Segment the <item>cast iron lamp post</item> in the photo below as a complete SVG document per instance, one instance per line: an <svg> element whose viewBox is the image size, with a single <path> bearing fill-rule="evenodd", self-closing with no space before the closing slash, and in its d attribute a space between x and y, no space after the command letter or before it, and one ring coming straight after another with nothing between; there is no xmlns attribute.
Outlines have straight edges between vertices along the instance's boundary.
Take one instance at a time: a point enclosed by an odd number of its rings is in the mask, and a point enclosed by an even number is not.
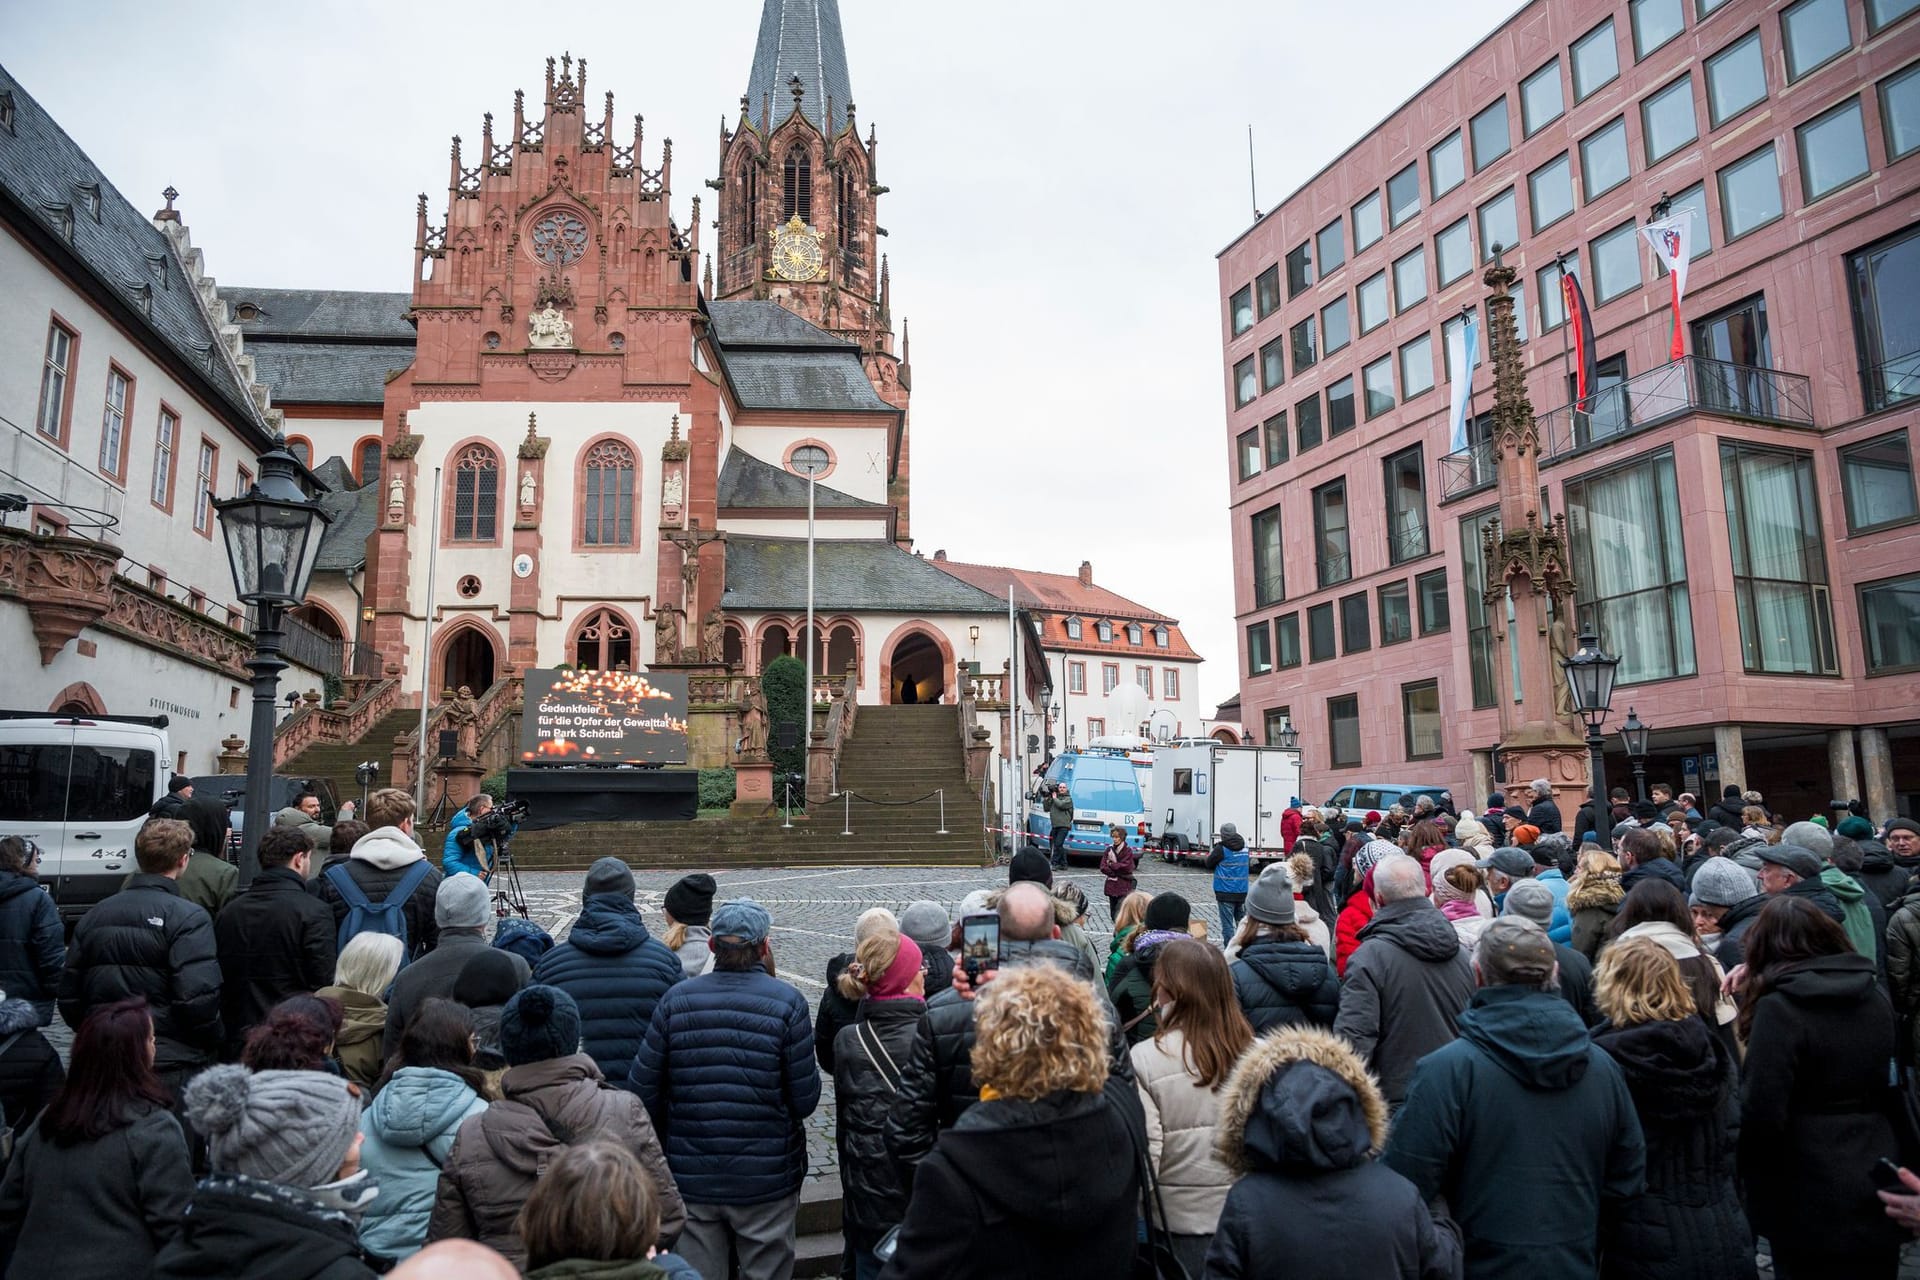
<svg viewBox="0 0 1920 1280"><path fill-rule="evenodd" d="M1584 631L1579 635L1577 651L1562 662L1575 708L1586 720L1597 843L1604 849L1611 849L1612 825L1604 767L1604 741L1601 728L1609 712L1619 657L1604 653L1592 631Z"/></svg>
<svg viewBox="0 0 1920 1280"><path fill-rule="evenodd" d="M281 656L283 613L303 603L329 516L306 494L299 481L300 466L281 441L256 461L258 478L246 493L222 501L208 494L217 512L239 598L252 609L254 655L245 663L252 676L253 696L242 844L238 869L238 887L247 887L258 868L258 847L272 815L268 811L273 762L276 692L280 672L288 666Z"/></svg>
<svg viewBox="0 0 1920 1280"><path fill-rule="evenodd" d="M1648 753L1648 740L1651 732L1650 727L1640 722L1634 709L1630 707L1628 720L1623 724L1619 732L1626 753L1631 763L1635 781L1636 800L1647 801L1645 761Z"/></svg>

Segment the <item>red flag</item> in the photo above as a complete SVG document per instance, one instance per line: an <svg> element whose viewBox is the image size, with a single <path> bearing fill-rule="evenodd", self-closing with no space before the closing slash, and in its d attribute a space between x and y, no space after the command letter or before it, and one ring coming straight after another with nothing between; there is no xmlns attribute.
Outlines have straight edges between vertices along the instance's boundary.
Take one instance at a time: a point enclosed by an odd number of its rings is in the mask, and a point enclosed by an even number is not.
<svg viewBox="0 0 1920 1280"><path fill-rule="evenodd" d="M1575 412L1589 412L1596 357L1590 314L1577 277L1563 265L1560 277L1567 322L1571 326L1570 343L1575 362L1575 391L1573 408Z"/></svg>

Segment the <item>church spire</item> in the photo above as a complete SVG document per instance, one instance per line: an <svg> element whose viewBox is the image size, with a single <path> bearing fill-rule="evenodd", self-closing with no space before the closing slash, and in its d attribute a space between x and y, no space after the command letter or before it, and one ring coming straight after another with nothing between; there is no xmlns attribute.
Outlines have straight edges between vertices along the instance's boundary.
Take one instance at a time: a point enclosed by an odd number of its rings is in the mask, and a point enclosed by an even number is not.
<svg viewBox="0 0 1920 1280"><path fill-rule="evenodd" d="M760 121L763 136L779 126L796 108L788 88L796 76L804 92L798 97L797 110L824 135L836 134L843 123L829 119L829 110L844 111L852 99L838 0L765 0L746 97L772 116Z"/></svg>

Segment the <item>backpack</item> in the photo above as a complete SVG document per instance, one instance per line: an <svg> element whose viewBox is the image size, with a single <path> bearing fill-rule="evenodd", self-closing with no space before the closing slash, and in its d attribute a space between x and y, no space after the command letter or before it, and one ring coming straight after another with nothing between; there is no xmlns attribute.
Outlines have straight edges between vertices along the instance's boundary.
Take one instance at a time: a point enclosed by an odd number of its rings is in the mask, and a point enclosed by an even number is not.
<svg viewBox="0 0 1920 1280"><path fill-rule="evenodd" d="M347 905L348 912L337 933L337 949L343 951L352 938L363 932L381 933L397 937L403 942L402 967L408 962L410 949L408 931L404 909L406 903L431 870L431 865L424 858L413 864L381 902L375 904L351 877L348 864L342 863L327 869L324 874Z"/></svg>

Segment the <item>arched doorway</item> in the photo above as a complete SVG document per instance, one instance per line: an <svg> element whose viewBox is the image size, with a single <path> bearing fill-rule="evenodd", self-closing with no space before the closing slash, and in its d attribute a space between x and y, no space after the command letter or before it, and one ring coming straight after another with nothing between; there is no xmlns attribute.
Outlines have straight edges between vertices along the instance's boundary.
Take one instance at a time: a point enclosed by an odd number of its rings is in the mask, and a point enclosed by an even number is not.
<svg viewBox="0 0 1920 1280"><path fill-rule="evenodd" d="M630 670L633 663L633 640L631 626L623 616L611 608L601 608L590 612L581 619L573 634L573 660L576 666L597 670Z"/></svg>
<svg viewBox="0 0 1920 1280"><path fill-rule="evenodd" d="M738 624L730 622L724 628L722 661L730 667L741 667L745 666L746 644L744 633Z"/></svg>
<svg viewBox="0 0 1920 1280"><path fill-rule="evenodd" d="M444 651L441 687L445 689L469 688L478 696L494 683L496 667L495 647L490 637L478 627L466 626L448 642Z"/></svg>
<svg viewBox="0 0 1920 1280"><path fill-rule="evenodd" d="M849 622L836 624L828 634L823 671L837 679L844 676L849 666L857 661L857 639L854 625Z"/></svg>
<svg viewBox="0 0 1920 1280"><path fill-rule="evenodd" d="M933 639L923 632L914 631L901 638L893 648L889 664L888 701L899 704L940 703L947 692L947 666L943 652Z"/></svg>
<svg viewBox="0 0 1920 1280"><path fill-rule="evenodd" d="M763 673L776 658L786 656L792 652L791 634L785 625L775 624L764 631L761 638L759 668Z"/></svg>

